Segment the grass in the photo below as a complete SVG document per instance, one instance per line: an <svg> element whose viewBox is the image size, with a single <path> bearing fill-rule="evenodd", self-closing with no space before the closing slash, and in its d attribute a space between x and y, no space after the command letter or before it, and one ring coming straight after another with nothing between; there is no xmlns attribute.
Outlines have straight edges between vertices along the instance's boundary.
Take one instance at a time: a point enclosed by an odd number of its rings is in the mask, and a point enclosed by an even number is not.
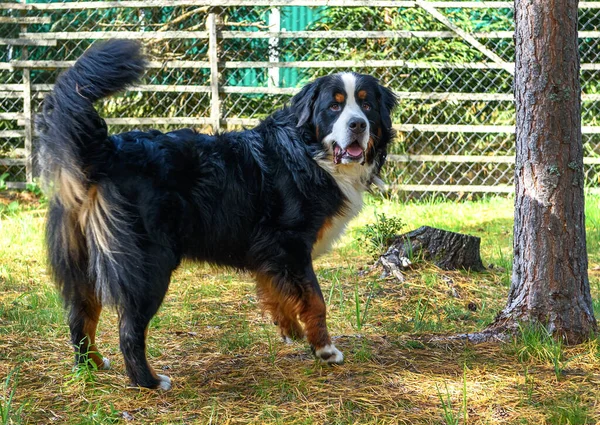
<svg viewBox="0 0 600 425"><path fill-rule="evenodd" d="M424 344L418 337L431 333L473 332L484 328L504 305L510 284L512 248L512 199L494 198L457 203L432 199L427 202L400 204L369 197L363 211L331 253L314 264L328 305L328 325L347 361L339 368L317 364L305 343L286 345L280 341L277 330L259 310L251 276L185 262L174 275L165 303L150 325L148 355L156 370L173 378L174 388L167 393L128 389L122 357L119 352L116 313L104 311L97 339L102 354L112 359L111 371L74 370L66 322L60 301L47 274L43 248L44 204L17 196L0 203L0 299L0 409L5 424L103 424L118 423L189 424L265 423L274 424L596 424L600 419L598 388L600 381L600 339L575 347L566 347L548 337L543 330L524 327L516 340L502 345ZM484 264L495 266L483 273L445 272L417 259L403 284L380 275L364 236L379 242L386 232L386 222L403 226L402 232L428 225L480 236ZM591 283L596 314L600 316L600 199L589 197L586 210Z"/></svg>

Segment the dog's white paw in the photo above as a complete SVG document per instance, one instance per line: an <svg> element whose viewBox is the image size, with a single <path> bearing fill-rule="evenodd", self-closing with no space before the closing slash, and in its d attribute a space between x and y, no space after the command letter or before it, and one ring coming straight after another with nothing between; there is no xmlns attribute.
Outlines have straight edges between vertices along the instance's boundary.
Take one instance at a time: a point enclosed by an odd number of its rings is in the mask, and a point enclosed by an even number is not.
<svg viewBox="0 0 600 425"><path fill-rule="evenodd" d="M168 376L159 374L157 374L158 378L160 379L160 383L159 383L157 388L161 390L166 391L170 390L172 387L171 380Z"/></svg>
<svg viewBox="0 0 600 425"><path fill-rule="evenodd" d="M102 360L102 365L97 368L100 370L109 370L111 366L111 363L109 359L105 357L103 357Z"/></svg>
<svg viewBox="0 0 600 425"><path fill-rule="evenodd" d="M329 344L315 351L316 357L320 359L320 360L329 364L342 364L344 361L344 357L341 351L336 348L334 344Z"/></svg>

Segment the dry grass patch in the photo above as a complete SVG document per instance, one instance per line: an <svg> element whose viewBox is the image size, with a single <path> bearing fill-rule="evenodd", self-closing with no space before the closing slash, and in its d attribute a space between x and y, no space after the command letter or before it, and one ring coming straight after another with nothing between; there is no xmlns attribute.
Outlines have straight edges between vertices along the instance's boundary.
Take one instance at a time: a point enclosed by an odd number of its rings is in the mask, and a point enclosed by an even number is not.
<svg viewBox="0 0 600 425"><path fill-rule="evenodd" d="M93 372L72 369L72 355L61 304L45 271L42 247L43 208L27 208L0 218L0 256L0 379L15 371L0 393L0 406L11 409L9 423L105 424L127 422L148 424L207 423L340 424L506 424L594 424L600 420L597 391L600 381L600 351L597 339L578 347L555 347L538 332L525 328L521 339L508 344L424 344L423 335L481 330L505 303L510 276L511 200L496 199L461 204L441 203L399 205L371 200L348 236L344 238L333 253L316 262L316 268L328 306L330 330L347 359L345 365L332 367L316 363L305 344L283 345L272 322L259 311L251 277L187 262L176 272L165 304L150 326L148 354L155 368L173 378L173 390L166 393L128 388L119 349L116 316L111 311L103 314L97 339L102 353L112 359L112 370ZM400 216L410 228L425 224L481 235L484 263L498 265L486 273L446 272L422 262L406 273L406 283L381 278L381 270L369 266L372 260L362 245L355 243L358 229L372 219L374 210ZM599 300L597 270L591 276L594 300ZM593 269L597 238L589 236ZM6 397L14 389L14 399Z"/></svg>

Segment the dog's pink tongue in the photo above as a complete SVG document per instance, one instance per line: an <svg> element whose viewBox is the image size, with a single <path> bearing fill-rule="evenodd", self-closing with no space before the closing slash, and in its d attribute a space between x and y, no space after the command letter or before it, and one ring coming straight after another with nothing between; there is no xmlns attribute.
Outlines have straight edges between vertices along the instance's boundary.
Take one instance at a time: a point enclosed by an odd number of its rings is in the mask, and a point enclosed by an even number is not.
<svg viewBox="0 0 600 425"><path fill-rule="evenodd" d="M359 144L357 143L352 143L346 150L346 152L350 155L354 157L360 156L363 152L363 151Z"/></svg>

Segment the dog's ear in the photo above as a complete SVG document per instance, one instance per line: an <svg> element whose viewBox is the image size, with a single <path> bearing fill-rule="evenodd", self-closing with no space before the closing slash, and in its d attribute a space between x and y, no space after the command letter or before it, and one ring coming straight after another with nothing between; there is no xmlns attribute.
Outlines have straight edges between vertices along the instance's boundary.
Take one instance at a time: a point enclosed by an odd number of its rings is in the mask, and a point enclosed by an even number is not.
<svg viewBox="0 0 600 425"><path fill-rule="evenodd" d="M291 107L298 120L297 127L300 127L306 123L311 117L313 110L315 101L317 97L321 83L321 79L318 79L303 87L301 91L294 96L291 101Z"/></svg>
<svg viewBox="0 0 600 425"><path fill-rule="evenodd" d="M380 112L381 119L383 124L388 130L392 128L392 121L391 117L393 110L398 106L398 100L395 94L389 89L379 84L379 90Z"/></svg>

